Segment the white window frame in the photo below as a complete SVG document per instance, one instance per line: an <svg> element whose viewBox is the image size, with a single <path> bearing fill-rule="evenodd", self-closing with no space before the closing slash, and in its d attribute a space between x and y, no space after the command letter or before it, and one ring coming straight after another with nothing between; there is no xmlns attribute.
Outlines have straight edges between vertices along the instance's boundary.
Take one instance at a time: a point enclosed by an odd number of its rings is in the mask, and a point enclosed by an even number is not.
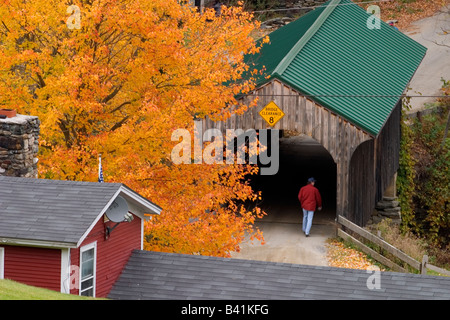
<svg viewBox="0 0 450 320"><path fill-rule="evenodd" d="M63 293L70 293L70 289L71 283L70 285L71 276L70 255L70 249L68 248L62 248L61 251L61 286L60 291Z"/></svg>
<svg viewBox="0 0 450 320"><path fill-rule="evenodd" d="M0 247L0 279L4 279L4 273L5 261L4 256L5 258L5 249L6 248Z"/></svg>
<svg viewBox="0 0 450 320"><path fill-rule="evenodd" d="M97 251L97 242L93 242L93 243L88 244L80 248L80 252L79 277L79 295L81 296L83 292L88 290L92 288L93 290L93 295L91 296L95 297L96 295L96 273ZM94 256L93 267L93 274L90 278L82 280L82 263L83 265L82 256L83 252L90 251L88 250L92 250L94 251L93 258ZM86 289L82 290L82 281L90 280L91 278L93 282L92 286Z"/></svg>

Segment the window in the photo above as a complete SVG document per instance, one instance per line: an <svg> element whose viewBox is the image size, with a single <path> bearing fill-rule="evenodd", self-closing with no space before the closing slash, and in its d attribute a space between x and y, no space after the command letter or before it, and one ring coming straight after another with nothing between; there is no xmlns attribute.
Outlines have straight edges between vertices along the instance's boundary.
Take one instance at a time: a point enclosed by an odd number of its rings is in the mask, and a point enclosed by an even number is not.
<svg viewBox="0 0 450 320"><path fill-rule="evenodd" d="M96 260L96 242L83 246L80 250L80 296L95 296L95 282Z"/></svg>
<svg viewBox="0 0 450 320"><path fill-rule="evenodd" d="M0 248L0 279L4 279L4 255L5 249L1 247Z"/></svg>

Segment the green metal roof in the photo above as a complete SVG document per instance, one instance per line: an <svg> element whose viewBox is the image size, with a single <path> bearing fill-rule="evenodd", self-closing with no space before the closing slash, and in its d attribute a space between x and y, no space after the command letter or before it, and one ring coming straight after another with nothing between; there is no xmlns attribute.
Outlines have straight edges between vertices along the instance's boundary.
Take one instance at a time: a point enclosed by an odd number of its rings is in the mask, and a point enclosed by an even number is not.
<svg viewBox="0 0 450 320"><path fill-rule="evenodd" d="M365 10L348 0L330 0L326 6L317 8L293 22L271 33L269 44L265 45L257 56L248 57L246 61L253 62L256 68L265 68L266 76L258 79L258 86L274 78L278 79L311 98L321 105L335 112L363 130L374 136L378 135L426 53L426 48L382 21L380 29L368 29L367 20L370 16Z"/></svg>
<svg viewBox="0 0 450 320"><path fill-rule="evenodd" d="M246 57L247 63L252 63L259 69L265 68L265 74L268 75L272 74L282 60L287 57L293 47L317 19L325 7L320 7L315 9L298 19L270 33L270 43L264 45L261 49L259 54L255 55L250 55ZM264 76L259 78L259 82L265 82Z"/></svg>

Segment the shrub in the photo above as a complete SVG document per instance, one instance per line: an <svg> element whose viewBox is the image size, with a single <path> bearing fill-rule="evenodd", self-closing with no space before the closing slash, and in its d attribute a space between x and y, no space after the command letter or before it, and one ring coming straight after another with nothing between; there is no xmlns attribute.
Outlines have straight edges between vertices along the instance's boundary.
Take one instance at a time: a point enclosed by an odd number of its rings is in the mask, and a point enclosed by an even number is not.
<svg viewBox="0 0 450 320"><path fill-rule="evenodd" d="M423 256L427 253L427 244L423 240L419 238L410 231L402 232L397 224L393 223L390 219L384 219L379 223L371 227L371 231L376 234L380 231L381 235L380 235L384 240L405 253L418 261L422 261Z"/></svg>

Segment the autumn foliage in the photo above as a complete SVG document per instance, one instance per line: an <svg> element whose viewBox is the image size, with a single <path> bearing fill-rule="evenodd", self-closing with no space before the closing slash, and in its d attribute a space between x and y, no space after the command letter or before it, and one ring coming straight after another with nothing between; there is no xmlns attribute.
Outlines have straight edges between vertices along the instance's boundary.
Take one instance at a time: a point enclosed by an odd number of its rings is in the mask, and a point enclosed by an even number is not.
<svg viewBox="0 0 450 320"><path fill-rule="evenodd" d="M236 94L250 90L253 85L251 79L241 79L248 67L242 59L245 54L259 51L250 33L259 25L240 7L223 7L219 18L212 9L201 14L191 7L174 0L97 0L89 1L31 0L0 0L0 104L5 108L15 108L21 113L39 116L41 123L39 173L41 178L97 181L98 157L101 153L105 182L122 182L164 208L162 214L147 223L145 229L145 248L151 250L227 256L230 251L237 250L245 232L262 237L253 226L254 219L263 213L252 203L258 198L244 178L258 170L253 165L239 165L173 164L169 154L177 141L171 141L171 133L180 127L193 131L193 119L211 115L216 119L229 117L232 112L245 110L248 106L240 106L235 99ZM72 4L79 8L79 28L67 23L75 12L66 10Z"/></svg>
<svg viewBox="0 0 450 320"><path fill-rule="evenodd" d="M380 6L381 18L384 21L393 20L397 20L396 26L401 30L405 30L406 28L410 27L412 22L434 15L435 13L448 4L448 0L390 0L392 1L372 2L369 5L374 4ZM366 10L367 5L364 5L364 1L361 1Z"/></svg>

